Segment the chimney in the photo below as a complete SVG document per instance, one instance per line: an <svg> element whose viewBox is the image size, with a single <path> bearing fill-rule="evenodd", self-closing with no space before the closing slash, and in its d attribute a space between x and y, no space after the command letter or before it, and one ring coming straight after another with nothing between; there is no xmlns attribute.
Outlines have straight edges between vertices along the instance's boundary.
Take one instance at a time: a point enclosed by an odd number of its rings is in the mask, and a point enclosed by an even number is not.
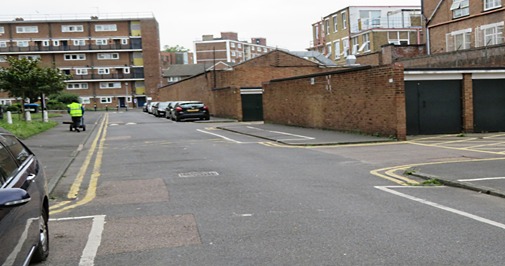
<svg viewBox="0 0 505 266"><path fill-rule="evenodd" d="M209 41L214 39L213 35L203 35L202 38L203 41Z"/></svg>
<svg viewBox="0 0 505 266"><path fill-rule="evenodd" d="M20 17L19 18L15 18L15 21L24 21L24 19Z"/></svg>
<svg viewBox="0 0 505 266"><path fill-rule="evenodd" d="M238 41L238 34L234 32L221 32L221 38L224 39L233 40Z"/></svg>

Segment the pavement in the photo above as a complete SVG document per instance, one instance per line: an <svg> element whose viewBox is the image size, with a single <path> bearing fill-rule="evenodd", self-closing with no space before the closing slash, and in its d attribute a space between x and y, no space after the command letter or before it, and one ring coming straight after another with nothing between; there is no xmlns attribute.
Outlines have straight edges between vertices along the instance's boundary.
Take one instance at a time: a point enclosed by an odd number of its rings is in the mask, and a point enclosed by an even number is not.
<svg viewBox="0 0 505 266"><path fill-rule="evenodd" d="M82 149L96 127L97 123L105 112L101 111L96 112L87 111L84 116L87 130L79 133L69 130L69 125L62 123L71 119L66 113L59 117L49 118L60 123L57 126L23 141L35 154L44 166L47 180L49 193L53 191L59 180ZM263 122L237 123L234 119L218 118L213 117L208 121L201 121L197 123L224 123L216 128L224 130L256 137L288 145L302 146L335 145L372 143L376 143L396 141L387 138L344 133L332 131L262 123ZM505 198L504 165L502 156L498 158L467 162L458 166L458 171L454 171L455 166L451 164L442 164L426 166L411 175L430 180L435 178L444 185L467 189ZM141 112L141 108L130 112Z"/></svg>

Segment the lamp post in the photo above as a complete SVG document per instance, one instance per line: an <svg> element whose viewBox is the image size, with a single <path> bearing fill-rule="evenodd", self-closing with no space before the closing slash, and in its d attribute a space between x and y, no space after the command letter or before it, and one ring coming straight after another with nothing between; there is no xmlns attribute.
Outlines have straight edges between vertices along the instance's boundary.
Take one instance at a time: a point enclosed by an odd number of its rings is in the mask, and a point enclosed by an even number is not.
<svg viewBox="0 0 505 266"><path fill-rule="evenodd" d="M127 110L128 108L127 98L128 96L128 82L125 82L126 93L125 94L125 106Z"/></svg>

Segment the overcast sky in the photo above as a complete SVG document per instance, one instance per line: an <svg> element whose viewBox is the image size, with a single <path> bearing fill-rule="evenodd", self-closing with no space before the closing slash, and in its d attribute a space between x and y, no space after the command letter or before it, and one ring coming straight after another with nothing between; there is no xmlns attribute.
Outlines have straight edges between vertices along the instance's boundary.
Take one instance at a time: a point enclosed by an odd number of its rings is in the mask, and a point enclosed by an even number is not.
<svg viewBox="0 0 505 266"><path fill-rule="evenodd" d="M172 46L179 45L193 50L193 41L201 39L202 35L212 34L216 37L220 37L220 32L237 32L239 40L245 40L250 41L250 37L263 37L267 39L267 45L297 51L301 51L310 46L311 36L311 24L331 13L350 5L359 6L420 5L420 0L356 0L352 1L326 0L311 1L291 0L242 0L238 1L220 0L181 0L177 1L169 0L145 0L133 1L99 0L76 1L62 0L32 0L12 1L2 0L0 4L0 19L2 15L51 14L96 14L98 9L99 14L112 13L152 12L158 21L160 28L160 46L168 45Z"/></svg>

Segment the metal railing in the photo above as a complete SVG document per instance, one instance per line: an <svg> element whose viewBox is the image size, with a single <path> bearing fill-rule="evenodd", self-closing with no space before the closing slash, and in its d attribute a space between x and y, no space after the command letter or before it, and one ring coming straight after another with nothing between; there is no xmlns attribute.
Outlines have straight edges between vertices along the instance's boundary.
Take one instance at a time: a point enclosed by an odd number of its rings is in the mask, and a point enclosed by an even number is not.
<svg viewBox="0 0 505 266"><path fill-rule="evenodd" d="M421 16L416 14L417 15L412 15L401 17L396 16L394 17L390 17L371 19L359 19L358 22L351 25L351 33L355 33L366 30L377 28L389 28L393 29L398 28L422 28Z"/></svg>
<svg viewBox="0 0 505 266"><path fill-rule="evenodd" d="M72 75L72 79L70 80L80 80L101 79L125 79L140 78L144 78L144 73L132 73L128 74L98 74L78 75Z"/></svg>
<svg viewBox="0 0 505 266"><path fill-rule="evenodd" d="M43 52L46 51L50 52L51 51L71 51L94 50L114 50L137 49L142 49L142 45L140 44L127 44L121 45L123 44L99 45L89 45L75 46L71 45L63 46L39 46L17 47L0 47L0 53L5 52L28 52L39 51Z"/></svg>
<svg viewBox="0 0 505 266"><path fill-rule="evenodd" d="M155 18L154 13L152 12L126 12L122 13L84 13L62 14L22 14L4 15L0 15L0 21L57 21L80 20L91 20L89 19L98 20L125 19Z"/></svg>

